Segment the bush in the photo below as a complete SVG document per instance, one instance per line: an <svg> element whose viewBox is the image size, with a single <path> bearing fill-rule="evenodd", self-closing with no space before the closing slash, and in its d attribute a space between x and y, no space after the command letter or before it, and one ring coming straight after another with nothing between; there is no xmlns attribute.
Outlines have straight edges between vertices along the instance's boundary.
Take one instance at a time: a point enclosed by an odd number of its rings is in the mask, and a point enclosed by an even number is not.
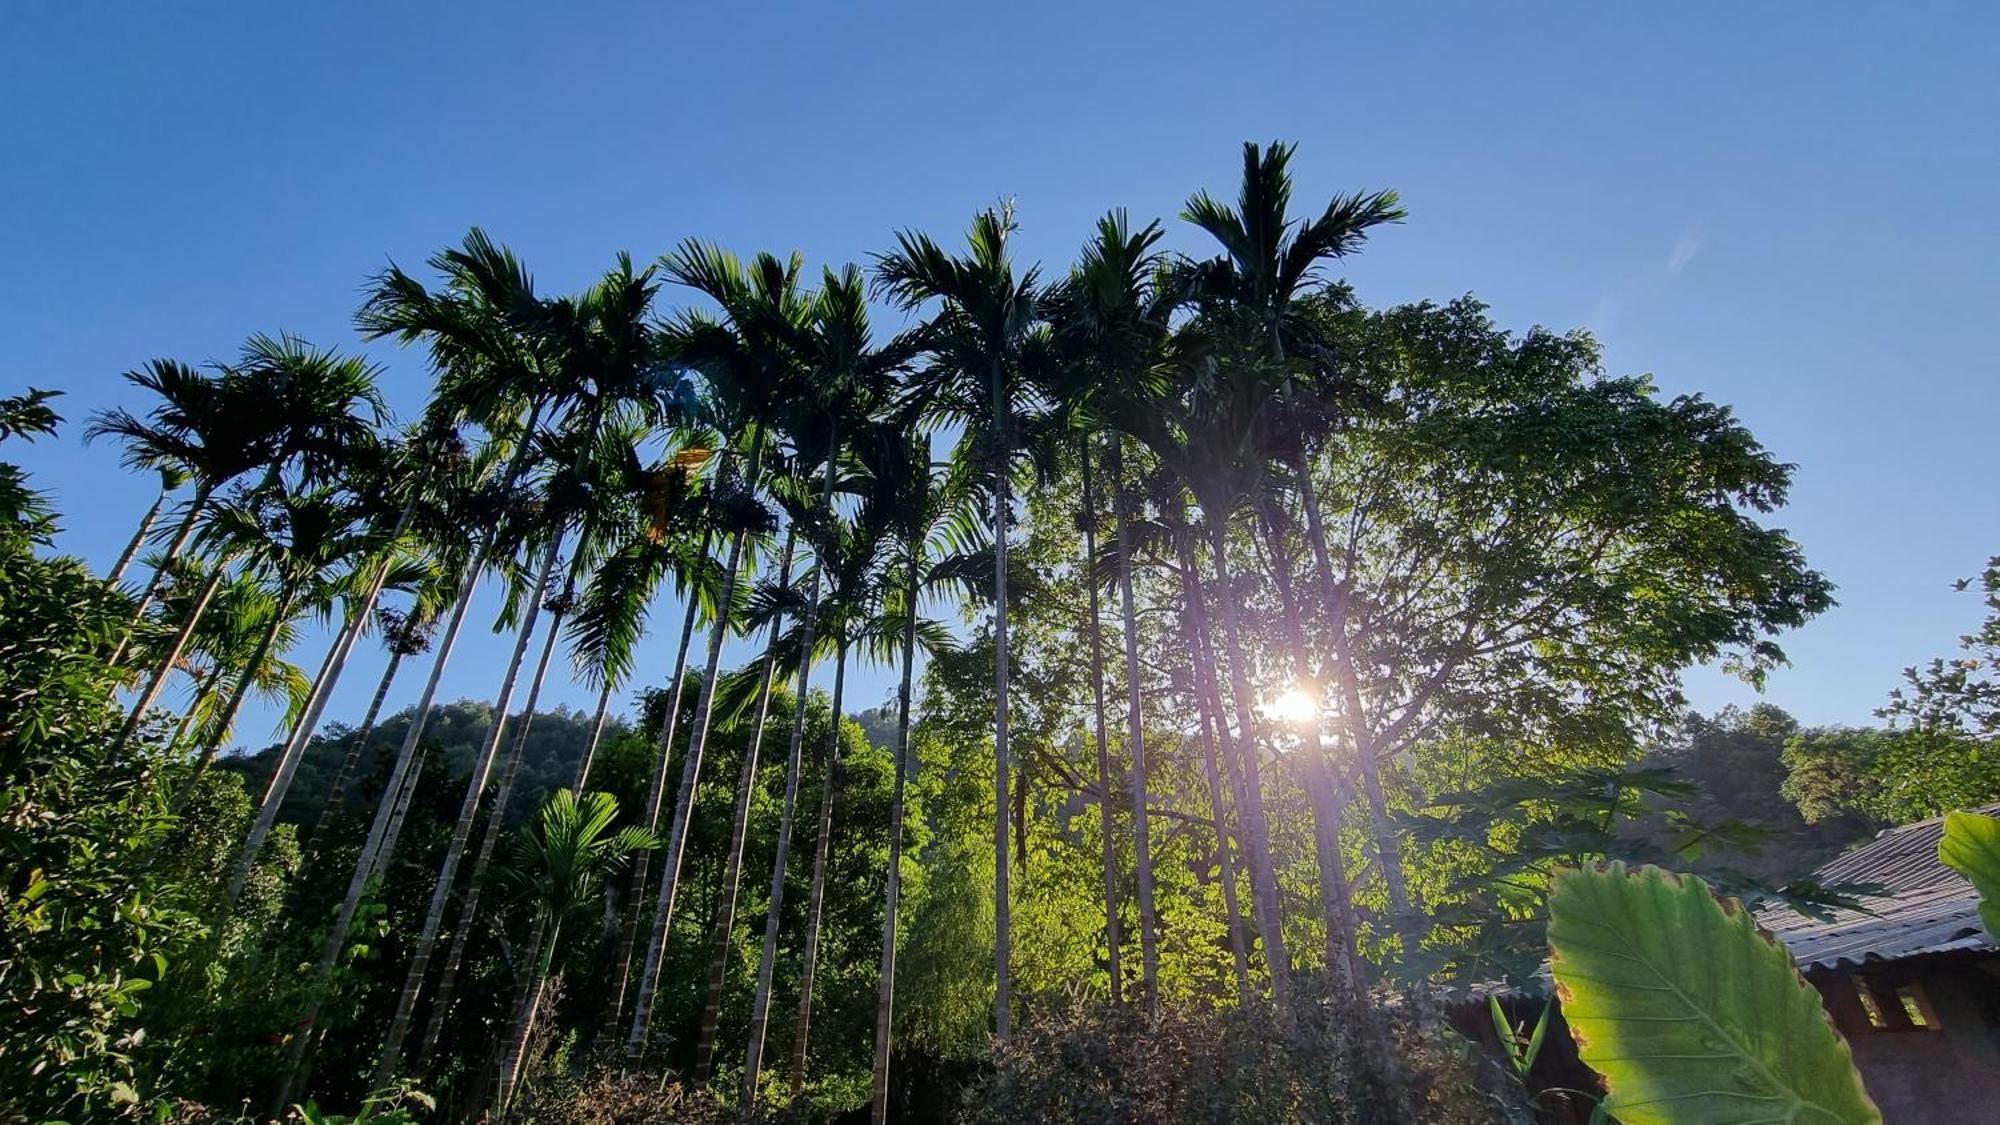
<svg viewBox="0 0 2000 1125"><path fill-rule="evenodd" d="M553 1073L522 1094L506 1117L506 1121L547 1125L713 1125L742 1120L711 1095L666 1082L652 1074L625 1074L615 1065L603 1065L581 1074Z"/></svg>
<svg viewBox="0 0 2000 1125"><path fill-rule="evenodd" d="M1286 1031L1268 1005L1242 1008L1166 1007L1155 1020L1134 1009L1079 1003L1032 1021L998 1054L992 1077L967 1093L965 1120L972 1123L1067 1122L1471 1123L1503 1119L1477 1084L1478 1064L1473 1048L1407 1002L1359 1005L1320 998L1295 1003L1294 1027Z"/></svg>

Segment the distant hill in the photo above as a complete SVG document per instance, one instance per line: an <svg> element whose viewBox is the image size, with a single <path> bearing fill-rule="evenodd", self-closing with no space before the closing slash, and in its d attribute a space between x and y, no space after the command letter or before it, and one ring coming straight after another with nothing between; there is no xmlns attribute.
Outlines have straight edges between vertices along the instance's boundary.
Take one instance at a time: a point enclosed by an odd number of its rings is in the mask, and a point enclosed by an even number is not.
<svg viewBox="0 0 2000 1125"><path fill-rule="evenodd" d="M590 738L593 714L560 708L534 714L517 784L519 796L510 806L510 820L519 821L540 805L541 795L571 783ZM445 776L465 777L490 728L492 711L486 703L464 700L435 706L422 738L428 748L425 775L437 777L439 761L446 763ZM312 823L319 817L341 764L355 744L357 731L337 722L313 739L300 764L280 816L281 822ZM406 736L416 709L410 707L380 722L362 751L344 792L347 804L372 804L381 792L394 757ZM217 766L243 774L249 792L261 792L272 772L282 745L274 744L258 751L224 757ZM609 720L605 735L607 744L627 728L624 719ZM520 714L510 721L505 736L511 740L519 732Z"/></svg>

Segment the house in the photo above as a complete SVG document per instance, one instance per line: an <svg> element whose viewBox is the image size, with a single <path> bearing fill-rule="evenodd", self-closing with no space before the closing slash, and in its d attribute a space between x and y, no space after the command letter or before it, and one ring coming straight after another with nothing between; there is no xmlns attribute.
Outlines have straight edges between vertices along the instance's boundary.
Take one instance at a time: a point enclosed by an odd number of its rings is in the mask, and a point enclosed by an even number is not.
<svg viewBox="0 0 2000 1125"><path fill-rule="evenodd" d="M1805 978L1821 992L1831 1019L1847 1039L1867 1088L1890 1125L2000 1121L2000 944L1983 928L1977 913L1979 897L1972 885L1937 859L1944 820L1937 818L1887 830L1818 869L1814 876L1824 883L1877 884L1883 892L1863 899L1868 911L1839 911L1829 920L1814 919L1782 907L1760 910L1758 923L1788 947ZM1980 811L2000 812L2000 804Z"/></svg>

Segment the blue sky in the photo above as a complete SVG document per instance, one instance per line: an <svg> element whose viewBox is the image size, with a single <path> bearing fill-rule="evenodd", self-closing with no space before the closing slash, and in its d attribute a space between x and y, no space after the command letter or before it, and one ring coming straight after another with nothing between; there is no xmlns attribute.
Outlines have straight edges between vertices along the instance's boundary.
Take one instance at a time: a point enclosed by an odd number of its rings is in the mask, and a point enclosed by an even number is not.
<svg viewBox="0 0 2000 1125"><path fill-rule="evenodd" d="M478 223L520 250L547 291L582 286L623 248L646 260L692 235L746 250L802 250L814 264L863 261L903 225L954 236L972 211L1006 194L1019 200L1023 255L1061 265L1107 207L1167 218L1195 188L1231 192L1242 140L1293 139L1301 202L1363 187L1399 189L1412 219L1378 238L1347 272L1370 303L1479 294L1507 326L1589 327L1604 340L1609 368L1731 403L1776 455L1800 465L1792 505L1778 517L1839 586L1840 607L1784 641L1796 665L1772 678L1769 696L1809 722L1866 721L1905 665L1947 651L1980 608L1948 587L2000 548L1993 468L2000 247L2000 10L1984 5L1425 5L1414 11L1209 5L571 5L487 4L8 4L0 17L0 386L64 389L69 431L18 455L67 512L64 547L109 561L151 497L106 448L81 446L81 419L120 398L120 373L152 357L222 358L252 331L294 330L319 343L357 346L349 322L362 281L391 258L411 266ZM490 696L509 643L484 637L455 656L442 696ZM383 347L393 403L409 412L426 378L417 355ZM1719 674L1698 670L1689 682L1704 709L1755 697ZM666 613L641 658L649 681L664 678L672 641ZM333 716L355 718L375 676L362 666L335 698ZM849 689L857 707L888 696L888 675L868 671ZM551 699L587 707L584 689L554 685ZM261 713L241 733L260 742L273 718Z"/></svg>

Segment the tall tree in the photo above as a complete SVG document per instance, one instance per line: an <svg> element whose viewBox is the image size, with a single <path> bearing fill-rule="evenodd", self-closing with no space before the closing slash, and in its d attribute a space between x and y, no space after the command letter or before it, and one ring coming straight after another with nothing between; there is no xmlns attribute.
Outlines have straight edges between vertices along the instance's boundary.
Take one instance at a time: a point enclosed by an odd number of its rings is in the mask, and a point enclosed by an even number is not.
<svg viewBox="0 0 2000 1125"><path fill-rule="evenodd" d="M714 912L708 976L695 1046L695 1061L690 1080L696 1088L705 1086L711 1076L724 987L735 944L736 903L763 740L767 729L774 680L779 666L779 648L787 614L798 608L792 584L797 537L796 526L787 529L775 580L763 591L769 610L752 616L769 620L765 651L756 668L755 709L750 740L738 773L737 794L721 880L720 901Z"/></svg>
<svg viewBox="0 0 2000 1125"><path fill-rule="evenodd" d="M950 640L921 618L922 599L950 588L983 590L984 551L978 535L975 488L963 464L932 464L929 435L894 420L876 427L856 446L875 495L881 496L900 547L900 574L893 566L885 579L883 618L890 627L876 631L883 656L901 660L893 759L894 773L885 882L882 950L878 981L870 1119L879 1125L887 1121L907 786L914 768L909 749L916 650L921 646L932 652L950 648Z"/></svg>
<svg viewBox="0 0 2000 1125"><path fill-rule="evenodd" d="M954 257L921 232L899 232L897 249L876 259L877 288L908 310L936 303L928 340L934 359L935 392L943 409L964 419L992 491L991 519L995 570L994 634L995 650L995 1033L1004 1042L1011 1032L1009 849L1010 757L1008 718L1009 645L1008 641L1007 548L1012 516L1010 481L1016 399L1022 392L1024 356L1041 350L1045 340L1038 267L1017 271L1009 244L1016 227L1011 205L978 213L969 229L967 254Z"/></svg>
<svg viewBox="0 0 2000 1125"><path fill-rule="evenodd" d="M127 382L156 396L160 401L142 418L122 406L95 415L85 430L86 443L107 436L121 442L126 467L161 472L163 482L183 477L193 485L192 495L136 607L135 622L142 621L160 593L160 585L194 536L210 498L229 483L269 460L269 433L261 416L241 410L243 377L221 367L212 375L175 360L157 359L123 376ZM122 640L112 655L114 664L123 655L127 642ZM135 544L148 529L143 525ZM121 573L129 558L116 568Z"/></svg>
<svg viewBox="0 0 2000 1125"><path fill-rule="evenodd" d="M1346 256L1361 247L1374 227L1400 221L1405 215L1394 192L1357 193L1333 198L1318 216L1297 221L1289 214L1293 185L1289 170L1292 146L1276 143L1263 147L1245 143L1239 196L1234 208L1202 192L1189 199L1182 217L1210 234L1225 253L1195 272L1208 343L1230 362L1236 378L1263 395L1276 395L1289 410L1275 415L1268 401L1252 401L1251 411L1265 441L1274 421L1299 410L1304 396L1287 360L1305 342L1316 342L1295 305L1302 290L1316 280L1324 262ZM1371 759L1362 766L1378 833L1378 857L1394 910L1405 911L1410 906L1400 860ZM1329 785L1315 782L1316 818L1328 824L1320 836L1324 866L1333 864L1331 827L1340 818ZM1332 905L1344 898L1344 877L1325 869L1321 876L1329 933L1344 924ZM1319 553L1325 549L1314 500L1311 527ZM1302 454L1295 443L1288 463L1298 466ZM1307 751L1324 761L1318 746ZM1322 592L1335 597L1329 585Z"/></svg>
<svg viewBox="0 0 2000 1125"><path fill-rule="evenodd" d="M733 532L722 572L720 608L710 633L706 662L670 826L663 843L662 871L647 954L642 964L626 1048L628 1060L642 1056L650 1039L653 1006L678 891L689 827L711 727L723 644L738 622L736 607L739 571L753 535L764 537L772 527L757 498L778 408L800 388L798 347L812 315L812 305L800 288L801 256L782 261L769 254L758 255L747 271L734 256L711 245L689 241L663 263L669 277L711 298L722 310L723 320L688 312L672 327L671 338L677 357L703 374L708 394L707 405L723 433L736 435L741 458L723 458L719 499L745 513L741 528Z"/></svg>
<svg viewBox="0 0 2000 1125"><path fill-rule="evenodd" d="M1181 288L1155 248L1163 233L1155 221L1134 233L1124 212L1117 210L1099 219L1096 234L1050 302L1060 362L1051 366L1053 385L1044 393L1057 408L1074 416L1087 435L1078 450L1088 493L1096 434L1109 430L1104 459L1112 497L1116 575L1123 625L1127 714L1126 742L1133 761L1131 783L1144 997L1149 1010L1157 1010L1159 965L1158 932L1146 778L1148 771L1132 567L1134 510L1124 468L1124 445L1116 420L1158 394L1162 351ZM1095 623L1096 580L1091 574L1093 678L1101 684L1103 672Z"/></svg>
<svg viewBox="0 0 2000 1125"><path fill-rule="evenodd" d="M376 442L375 428L385 417L374 364L330 350L316 349L298 337L257 335L247 341L236 364L221 369L201 393L182 374L181 393L199 400L208 414L254 421L209 422L208 429L226 429L228 437L215 440L215 448L228 450L209 470L219 484L261 464L263 473L251 497L280 490L288 469L296 476L290 487L303 490L332 483ZM209 605L210 598L196 598L166 654L135 703L123 742L156 700ZM203 532L217 549L211 581L218 582L235 558L229 539L213 527ZM129 417L114 413L99 417L92 432L130 434ZM208 492L196 486L201 503L190 509L189 521L207 514ZM196 431L196 423L188 421L182 434L184 452L192 448L185 435ZM113 657L115 663L126 649L122 642ZM168 440L156 432L152 441Z"/></svg>

